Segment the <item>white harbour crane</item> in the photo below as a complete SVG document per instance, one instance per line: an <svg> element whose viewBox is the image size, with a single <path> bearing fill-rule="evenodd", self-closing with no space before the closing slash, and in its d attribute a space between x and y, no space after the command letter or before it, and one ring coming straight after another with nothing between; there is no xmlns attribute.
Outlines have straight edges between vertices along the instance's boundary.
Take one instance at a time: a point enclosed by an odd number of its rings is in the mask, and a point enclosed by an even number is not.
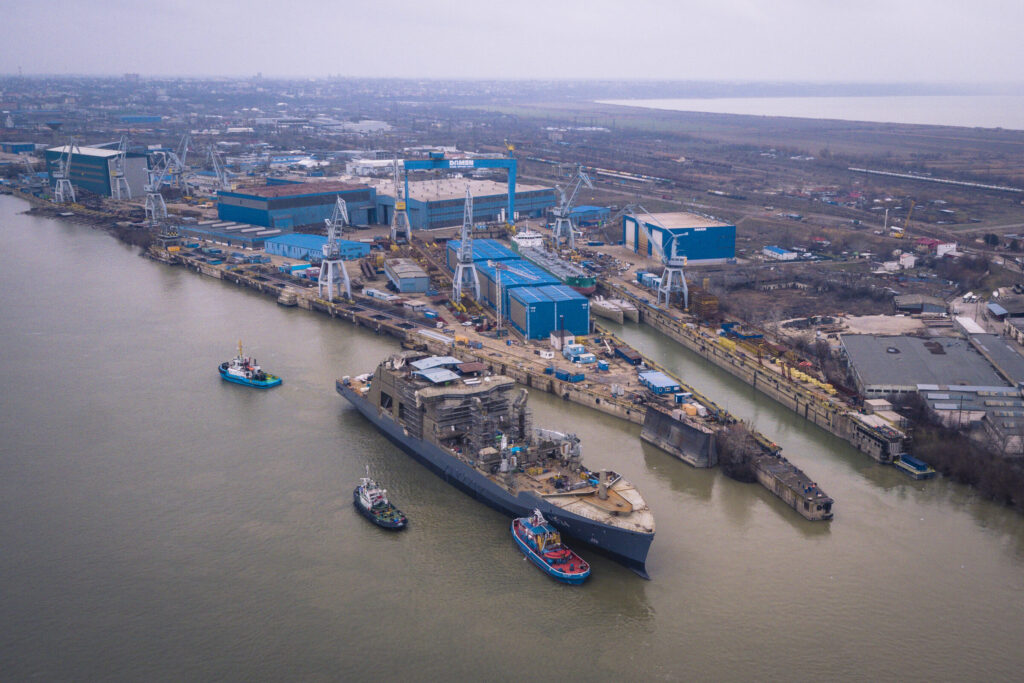
<svg viewBox="0 0 1024 683"><path fill-rule="evenodd" d="M393 244L397 244L400 235L404 237L406 243L411 243L411 228L409 222L406 205L406 199L404 195L404 188L400 181L399 168L397 157L395 155L393 164L394 170L395 207L390 228L390 237Z"/></svg>
<svg viewBox="0 0 1024 683"><path fill-rule="evenodd" d="M77 147L74 137L70 137L58 160L57 169L51 173L55 181L53 198L55 203L61 204L68 203L76 203L75 191L70 179L71 169L74 151Z"/></svg>
<svg viewBox="0 0 1024 683"><path fill-rule="evenodd" d="M676 254L676 235L662 225L645 209L637 204L637 208L645 214L648 220L642 220L635 211L630 210L630 214L645 234L648 241L658 254L664 269L660 284L657 290L657 301L659 305L663 302L668 306L674 293L682 293L684 308L688 308L688 289L684 273L684 269L687 263L687 257ZM661 240L655 239L651 223L663 229Z"/></svg>
<svg viewBox="0 0 1024 683"><path fill-rule="evenodd" d="M577 166L570 193L568 197L562 186L556 186L560 195L560 205L553 210L555 221L553 232L554 245L557 249L564 245L571 249L575 249L575 237L570 218L571 211L581 186L585 185L593 190L593 184L581 166Z"/></svg>
<svg viewBox="0 0 1024 683"><path fill-rule="evenodd" d="M116 200L121 201L131 199L131 189L125 176L125 164L128 141L126 136L122 136L118 146L118 153L113 162L113 168L110 179L111 185L111 196Z"/></svg>
<svg viewBox="0 0 1024 683"><path fill-rule="evenodd" d="M470 188L467 184L464 213L464 219L461 231L460 240L453 280L452 301L460 303L464 288L471 288L475 300L480 301L480 288L479 277L473 261L472 229L473 213L473 200Z"/></svg>
<svg viewBox="0 0 1024 683"><path fill-rule="evenodd" d="M161 190L168 168L168 157L163 153L151 156L153 166L148 171L148 182L145 187L146 194L145 205L145 213L147 222L153 227L164 221L167 217L167 208Z"/></svg>
<svg viewBox="0 0 1024 683"><path fill-rule="evenodd" d="M191 148L191 140L190 135L186 134L182 137L176 150L168 152L169 162L169 173L172 179L173 185L181 191L183 195L191 195L191 187L189 183L191 176L190 170L187 164L187 155Z"/></svg>
<svg viewBox="0 0 1024 683"><path fill-rule="evenodd" d="M338 195L331 219L325 219L327 230L327 241L323 248L323 257L318 282L318 289L319 295L322 299L326 286L328 300L333 301L336 289L340 295L343 286L346 298L352 299L350 279L340 254L340 250L338 241L349 222L346 202Z"/></svg>
<svg viewBox="0 0 1024 683"><path fill-rule="evenodd" d="M497 322L497 326L500 330L503 325L503 293L501 281L501 275L502 271L507 271L525 278L528 280L537 280L535 275L500 262L488 260L486 264L495 270L496 300L495 305Z"/></svg>

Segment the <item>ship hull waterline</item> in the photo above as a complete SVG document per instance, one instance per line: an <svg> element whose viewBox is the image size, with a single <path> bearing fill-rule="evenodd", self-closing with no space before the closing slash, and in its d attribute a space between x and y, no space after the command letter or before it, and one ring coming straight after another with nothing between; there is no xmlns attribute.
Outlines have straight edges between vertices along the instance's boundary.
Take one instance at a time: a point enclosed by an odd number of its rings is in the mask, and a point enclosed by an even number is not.
<svg viewBox="0 0 1024 683"><path fill-rule="evenodd" d="M376 408L349 387L338 381L335 389L395 444L448 483L509 517L526 517L538 508L547 520L565 535L579 541L625 566L645 579L650 579L646 569L646 558L654 535L611 527L564 510L539 497L523 492L514 495L506 491L469 465L446 453L438 446L406 435L402 426L385 414L379 414Z"/></svg>
<svg viewBox="0 0 1024 683"><path fill-rule="evenodd" d="M241 378L230 375L224 368L219 366L218 370L223 380L245 386L257 388L271 388L282 384L283 380L279 377L275 377L271 380L263 381Z"/></svg>

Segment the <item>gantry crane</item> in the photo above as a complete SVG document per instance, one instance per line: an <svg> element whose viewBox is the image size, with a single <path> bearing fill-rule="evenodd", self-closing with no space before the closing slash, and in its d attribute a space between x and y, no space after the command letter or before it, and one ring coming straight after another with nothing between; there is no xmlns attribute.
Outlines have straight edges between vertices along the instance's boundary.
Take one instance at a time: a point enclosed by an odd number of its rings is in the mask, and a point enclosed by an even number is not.
<svg viewBox="0 0 1024 683"><path fill-rule="evenodd" d="M216 151L211 144L208 149L210 161L217 179L217 189L221 191L229 191L232 189L228 174Z"/></svg>
<svg viewBox="0 0 1024 683"><path fill-rule="evenodd" d="M553 237L556 249L564 245L571 249L575 248L575 238L570 216L573 204L582 185L586 185L589 189L593 189L592 182L584 172L581 166L577 166L575 178L572 182L572 189L568 196L561 186L556 186L560 195L560 205L552 210L555 218Z"/></svg>
<svg viewBox="0 0 1024 683"><path fill-rule="evenodd" d="M76 198L75 191L71 182L70 177L74 150L77 146L73 137L70 137L67 145L62 152L58 160L57 170L52 172L55 182L53 198L55 203L61 204L68 203L76 203Z"/></svg>
<svg viewBox="0 0 1024 683"><path fill-rule="evenodd" d="M151 157L153 166L148 171L148 182L145 187L146 194L145 207L146 220L153 228L167 218L166 204L161 192L161 188L168 169L168 160L166 155L161 153Z"/></svg>
<svg viewBox="0 0 1024 683"><path fill-rule="evenodd" d="M473 213L473 201L470 186L467 185L465 201L464 216L453 280L452 299L455 303L460 303L464 287L472 287L474 300L480 301L480 287L478 274L473 259L472 231Z"/></svg>
<svg viewBox="0 0 1024 683"><path fill-rule="evenodd" d="M675 243L676 237L672 232L656 221L650 213L638 204L637 208L645 214L649 220L641 220L635 211L629 211L633 218L638 224L639 228L645 233L648 242L658 254L664 269L659 287L657 291L657 301L660 305L664 299L666 306L671 302L672 293L681 292L683 297L684 308L688 308L688 289L685 278L684 269L687 263L687 257L675 254ZM650 226L651 222L663 229L662 240L656 240Z"/></svg>
<svg viewBox="0 0 1024 683"><path fill-rule="evenodd" d="M350 279L341 256L338 241L349 222L346 202L338 195L331 219L325 219L327 230L327 241L323 248L323 258L318 283L319 296L323 299L323 292L326 285L329 300L333 301L335 294L335 286L340 292L342 284L346 298L352 299Z"/></svg>
<svg viewBox="0 0 1024 683"><path fill-rule="evenodd" d="M191 188L189 182L190 176L188 167L186 163L188 153L191 147L191 139L189 135L185 133L179 143L177 150L167 152L169 159L169 174L171 175L174 186L180 190L183 195L191 195Z"/></svg>
<svg viewBox="0 0 1024 683"><path fill-rule="evenodd" d="M395 156L393 161L394 171L395 207L392 219L391 226L390 237L393 244L397 244L400 234L404 236L406 243L411 243L411 228L409 222L403 188L400 180L397 156Z"/></svg>
<svg viewBox="0 0 1024 683"><path fill-rule="evenodd" d="M119 201L131 199L131 189L125 176L125 164L128 141L126 136L122 136L118 146L118 153L113 162L113 169L111 173L111 195L114 199Z"/></svg>
<svg viewBox="0 0 1024 683"><path fill-rule="evenodd" d="M501 262L488 260L486 264L495 270L496 300L495 305L497 322L497 326L500 330L503 325L503 295L501 281L501 275L502 271L507 271L515 274L530 280L537 280L536 276L532 274L518 269Z"/></svg>

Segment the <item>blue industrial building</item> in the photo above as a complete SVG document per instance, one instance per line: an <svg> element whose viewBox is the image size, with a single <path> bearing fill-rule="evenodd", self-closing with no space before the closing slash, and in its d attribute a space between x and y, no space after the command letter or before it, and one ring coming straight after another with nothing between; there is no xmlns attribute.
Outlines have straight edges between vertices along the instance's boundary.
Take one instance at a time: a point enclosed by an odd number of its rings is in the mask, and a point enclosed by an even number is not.
<svg viewBox="0 0 1024 683"><path fill-rule="evenodd" d="M634 252L656 257L658 248L667 245L671 256L686 257L690 263L721 263L735 258L735 248L736 230L734 225L730 225L712 218L686 212L657 214L640 214L639 218L627 214L623 218L623 243ZM640 220L650 229L654 241L648 238L647 231L641 228Z"/></svg>
<svg viewBox="0 0 1024 683"><path fill-rule="evenodd" d="M295 259L308 260L320 260L323 255L323 247L328 239L324 236L304 234L286 234L278 236L266 238L264 248L267 254L273 254ZM370 244L346 240L338 240L342 260L353 260L368 255L370 251Z"/></svg>
<svg viewBox="0 0 1024 683"><path fill-rule="evenodd" d="M508 307L509 319L513 327L529 339L546 339L553 332L563 329L573 335L587 335L590 331L589 300L571 288L563 285L551 285L538 287L521 287L510 289L508 293L509 303Z"/></svg>
<svg viewBox="0 0 1024 683"><path fill-rule="evenodd" d="M500 261L519 260L521 256L502 244L498 240L488 239L473 239L472 244L472 262ZM453 271L457 261L458 250L461 245L461 240L450 240L447 244L446 256L448 269Z"/></svg>
<svg viewBox="0 0 1024 683"><path fill-rule="evenodd" d="M0 151L11 154L30 153L35 151L35 144L30 142L0 142Z"/></svg>
<svg viewBox="0 0 1024 683"><path fill-rule="evenodd" d="M508 193L500 191L497 183L484 181L460 179L447 179L438 181L410 182L410 196L407 200L407 213L412 229L430 229L460 225L464 216L466 183L470 184L473 200L473 222L495 222L507 217ZM519 218L543 216L547 210L556 205L556 191L552 188L528 188L515 191L515 203L516 213ZM381 224L389 224L393 215L395 201L393 196L382 194L378 196L378 216ZM435 198L422 198L434 193Z"/></svg>
<svg viewBox="0 0 1024 683"><path fill-rule="evenodd" d="M560 284L559 280L539 267L527 261L521 260L502 262L515 270L501 270L499 276L494 267L490 266L485 262L476 262L475 267L479 275L481 290L481 299L488 305L495 309L498 299L498 279L500 276L501 302L503 311L509 311L509 290L521 287L537 287Z"/></svg>
<svg viewBox="0 0 1024 683"><path fill-rule="evenodd" d="M576 207L571 210L569 218L572 223L577 226L589 226L598 225L610 218L611 213L609 208L587 205L582 205Z"/></svg>
<svg viewBox="0 0 1024 683"><path fill-rule="evenodd" d="M118 117L120 123L131 124L160 123L163 121L163 117L159 115L148 115L135 114L131 115L121 115Z"/></svg>
<svg viewBox="0 0 1024 683"><path fill-rule="evenodd" d="M181 235L214 242L231 246L238 246L253 249L263 249L266 239L281 235L283 231L276 229L269 229L231 222L205 221L195 224L183 224L176 227Z"/></svg>
<svg viewBox="0 0 1024 683"><path fill-rule="evenodd" d="M119 150L96 147L76 146L71 156L70 180L75 189L83 189L99 195L112 196L112 187L111 178L114 171L114 163ZM144 197L148 176L148 161L146 155L137 153L127 153L124 164L124 172L132 197ZM51 187L56 183L52 175L57 171L61 157L66 154L67 146L48 148L45 153L46 168L49 174Z"/></svg>
<svg viewBox="0 0 1024 683"><path fill-rule="evenodd" d="M235 191L222 191L218 193L218 217L222 220L233 221L272 228L288 229L308 225L321 225L332 215L336 201L339 195L346 203L351 224L371 224L377 222L376 201L376 189L367 186L340 182L321 182L317 183L278 183L256 188L248 188Z"/></svg>
<svg viewBox="0 0 1024 683"><path fill-rule="evenodd" d="M681 387L675 380L661 372L657 371L647 371L639 373L639 382L656 394L675 393L681 391Z"/></svg>

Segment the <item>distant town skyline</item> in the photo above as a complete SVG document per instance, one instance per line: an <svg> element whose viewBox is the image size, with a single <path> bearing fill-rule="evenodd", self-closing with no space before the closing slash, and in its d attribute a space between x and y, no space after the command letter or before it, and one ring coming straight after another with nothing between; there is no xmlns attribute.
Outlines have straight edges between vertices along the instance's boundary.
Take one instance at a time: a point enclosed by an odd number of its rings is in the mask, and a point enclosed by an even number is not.
<svg viewBox="0 0 1024 683"><path fill-rule="evenodd" d="M910 0L834 3L797 0L590 1L493 3L384 0L371 3L304 1L286 4L264 0L204 3L197 0L169 0L151 5L124 0L35 2L7 0L0 25L0 73L108 75L136 72L146 76L217 76L320 77L324 76L483 79L635 79L846 82L993 83L1024 82L1024 53L1018 33L1024 22L1024 3L996 0L965 3Z"/></svg>

